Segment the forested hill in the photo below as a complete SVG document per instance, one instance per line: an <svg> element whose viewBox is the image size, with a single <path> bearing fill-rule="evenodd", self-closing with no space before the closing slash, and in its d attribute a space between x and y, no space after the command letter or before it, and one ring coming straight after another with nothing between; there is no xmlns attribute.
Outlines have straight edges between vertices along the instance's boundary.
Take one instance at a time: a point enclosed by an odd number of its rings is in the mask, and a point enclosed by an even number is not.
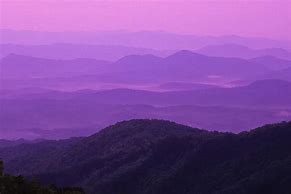
<svg viewBox="0 0 291 194"><path fill-rule="evenodd" d="M286 122L264 126L251 131L238 134L212 132L193 128L171 122L158 120L132 120L117 123L104 129L100 132L88 137L69 140L55 141L44 141L37 143L0 148L0 156L5 160L7 172L14 174L21 174L29 178L36 178L45 184L54 184L61 187L68 186L82 187L88 194L191 194L195 193L204 194L231 194L235 193L244 194L291 194L291 122Z"/></svg>
<svg viewBox="0 0 291 194"><path fill-rule="evenodd" d="M3 163L0 159L0 193L3 194L84 194L84 193L83 189L79 188L68 188L70 187L64 188L59 188L53 185L47 186L42 186L42 185L35 181L29 181L24 178L25 177L19 176L14 176L6 174L3 174Z"/></svg>

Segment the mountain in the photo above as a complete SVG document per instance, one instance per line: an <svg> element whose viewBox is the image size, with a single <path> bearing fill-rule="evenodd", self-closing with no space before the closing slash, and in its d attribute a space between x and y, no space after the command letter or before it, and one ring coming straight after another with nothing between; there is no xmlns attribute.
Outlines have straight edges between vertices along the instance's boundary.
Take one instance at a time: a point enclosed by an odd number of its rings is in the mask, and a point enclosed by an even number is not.
<svg viewBox="0 0 291 194"><path fill-rule="evenodd" d="M291 86L290 82L279 80L262 80L253 83L247 86L234 88L216 88L186 91L157 92L126 89L119 89L99 91L92 91L88 90L72 92L68 92L50 91L46 93L32 93L1 96L0 101L1 106L0 113L0 138L6 138L13 139L21 137L28 139L35 139L42 138L57 139L75 136L81 136L88 135L104 127L117 121L126 120L135 118L148 119L154 118L170 120L196 127L206 128L212 130L238 132L247 129L257 127L264 124L283 121L291 119L291 104L290 100L291 92ZM208 122L210 118L213 122Z"/></svg>
<svg viewBox="0 0 291 194"><path fill-rule="evenodd" d="M291 67L286 68L281 70L271 72L262 76L263 79L281 79L289 81L291 81Z"/></svg>
<svg viewBox="0 0 291 194"><path fill-rule="evenodd" d="M78 136L87 136L105 127L118 121L127 120L136 118L143 119L152 119L150 118L171 120L186 125L220 131L238 132L260 126L264 124L284 121L285 120L291 120L291 108L285 108L272 109L268 108L245 108L214 106L199 106L187 105L162 107L146 105L103 105L96 103L86 103L82 101L60 100L38 100L37 102L25 100L11 100L9 101L1 101L2 110L0 112L0 138L11 139L23 138L28 139L36 139L36 142L39 138L52 139L61 139ZM15 141L2 142L0 139L0 146L14 145ZM42 107L41 111L39 107Z"/></svg>
<svg viewBox="0 0 291 194"><path fill-rule="evenodd" d="M152 55L148 55L132 55L126 56L116 61L113 65L112 71L122 72L133 71L149 71L158 69L162 60L162 58Z"/></svg>
<svg viewBox="0 0 291 194"><path fill-rule="evenodd" d="M56 43L52 44L40 45L29 45L7 44L0 44L0 57L6 56L12 53L19 55L30 56L40 58L57 59L61 59L66 60L64 59L86 58L90 58L100 60L111 61L115 61L125 56L132 55L136 55L151 54L159 56L164 56L168 55L172 53L171 51L162 51L150 49L124 46L118 45L105 45L83 44Z"/></svg>
<svg viewBox="0 0 291 194"><path fill-rule="evenodd" d="M166 83L162 84L155 88L155 89L165 91L171 91L188 90L199 90L204 89L217 88L220 86L208 84L194 83L176 82L168 82L170 83Z"/></svg>
<svg viewBox="0 0 291 194"><path fill-rule="evenodd" d="M152 55L130 55L122 58L113 63L91 59L56 60L31 57L12 54L0 60L0 64L2 69L1 74L2 89L19 88L33 88L37 87L55 89L68 89L91 88L96 89L96 86L101 85L108 84L144 86L169 82L197 82L214 83L218 84L240 79L246 79L252 77L257 77L271 72L265 65L251 62L247 60L236 58L212 57L194 53L190 51L182 50L164 58L159 57Z"/></svg>
<svg viewBox="0 0 291 194"><path fill-rule="evenodd" d="M207 80L218 81L215 79L236 79L244 77L257 75L262 73L270 71L263 65L259 64L248 61L243 59L235 58L213 57L203 55L191 52L187 50L182 50L164 58L159 58L147 55L148 56L129 56L125 58L118 61L117 62L114 67L121 67L123 71L127 71L127 76L136 76L141 78L145 77L146 78L150 77L153 80L163 81L167 80L174 81L182 81ZM139 66L146 66L147 68L142 68ZM149 71L144 71L148 68ZM133 72L133 75L129 74Z"/></svg>
<svg viewBox="0 0 291 194"><path fill-rule="evenodd" d="M181 125L172 122L157 120L132 120L118 123L112 126L107 127L97 134L74 141L67 140L57 141L47 141L36 144L23 144L19 146L0 149L0 154L6 165L6 171L15 174L22 174L30 178L36 178L43 183L61 186L75 186L84 188L85 192L97 194L109 194L122 193L133 194L137 193L146 194L185 194L196 193L207 194L211 193L222 194L234 193L249 194L289 194L290 190L291 170L291 144L290 140L291 134L291 123L283 123L264 126L251 131L238 134L210 132Z"/></svg>
<svg viewBox="0 0 291 194"><path fill-rule="evenodd" d="M56 60L23 56L14 54L10 54L0 60L1 74L1 78L32 78L37 77L35 78L48 77L69 77L75 75L90 74L93 72L97 73L98 72L100 73L109 62L92 59L85 59L63 60Z"/></svg>
<svg viewBox="0 0 291 194"><path fill-rule="evenodd" d="M84 92L74 96L74 93L57 93L51 98L78 100L85 101L89 103L108 104L143 104L164 106L171 105L213 105L217 106L221 105L226 106L238 106L273 107L289 107L291 104L289 97L291 94L291 82L280 80L273 79L275 80L260 80L246 86L231 88L216 88L204 90L163 92L155 92L142 90L124 89L118 89L99 91L91 93ZM43 98L43 94L37 95L28 97L31 98L38 99Z"/></svg>
<svg viewBox="0 0 291 194"><path fill-rule="evenodd" d="M286 60L278 58L271 56L261 56L263 57L259 57L250 59L250 61L251 61L255 63L259 63L263 65L264 65L270 69L275 70L279 70L290 67L291 69L291 62L290 60Z"/></svg>
<svg viewBox="0 0 291 194"><path fill-rule="evenodd" d="M234 57L247 59L266 56L272 56L278 58L287 59L291 60L291 53L287 50L280 48L270 48L256 49L252 49L246 46L234 44L225 44L221 45L209 45L195 51L198 53L204 54L205 55L221 57Z"/></svg>
<svg viewBox="0 0 291 194"><path fill-rule="evenodd" d="M207 36L185 35L166 32L148 31L131 32L121 31L100 31L84 32L86 31L78 32L56 32L34 31L16 30L2 29L0 32L2 39L2 44L15 44L34 45L47 44L60 43L83 44L112 45L121 45L129 47L138 47L162 50L177 50L186 49L191 50L200 48L209 45L236 44L246 46L253 48L290 48L291 43L287 41L274 40L265 38L243 37L234 35L216 36Z"/></svg>

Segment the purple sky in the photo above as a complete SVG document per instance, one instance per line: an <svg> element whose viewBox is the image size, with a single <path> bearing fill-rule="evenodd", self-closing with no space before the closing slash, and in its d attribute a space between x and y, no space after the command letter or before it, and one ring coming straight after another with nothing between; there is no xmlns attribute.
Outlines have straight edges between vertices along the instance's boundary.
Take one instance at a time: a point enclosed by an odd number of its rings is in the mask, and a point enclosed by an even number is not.
<svg viewBox="0 0 291 194"><path fill-rule="evenodd" d="M247 36L258 36L275 38L280 39L291 39L291 0L262 0L258 1L252 0L219 0L207 1L203 0L173 1L168 1L164 0L156 1L134 0L136 1L112 0L107 1L91 0L0 0L1 8L1 17L0 28L53 31L76 30L126 30L130 31L151 30L155 31L160 30L172 32L202 35L218 35L233 34Z"/></svg>

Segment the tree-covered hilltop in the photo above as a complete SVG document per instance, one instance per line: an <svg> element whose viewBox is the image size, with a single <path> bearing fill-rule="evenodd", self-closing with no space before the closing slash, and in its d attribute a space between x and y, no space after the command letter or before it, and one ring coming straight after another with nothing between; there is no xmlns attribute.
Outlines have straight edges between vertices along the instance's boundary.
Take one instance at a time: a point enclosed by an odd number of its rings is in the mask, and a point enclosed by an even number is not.
<svg viewBox="0 0 291 194"><path fill-rule="evenodd" d="M85 192L91 194L201 194L291 194L291 122L286 122L264 126L251 131L238 134L213 132L193 128L171 122L158 120L132 120L117 123L104 129L98 133L88 137L73 140L47 141L10 147L0 148L0 155L7 164L7 172L15 174L21 174L30 178L35 178L47 185L53 184L63 187L72 186L84 188Z"/></svg>
<svg viewBox="0 0 291 194"><path fill-rule="evenodd" d="M3 174L3 161L0 161L0 194L84 194L84 191L80 188L69 188L71 187L63 188L59 188L53 185L49 186L43 186L37 182L35 181L30 181L26 180L23 176L14 176L6 174Z"/></svg>

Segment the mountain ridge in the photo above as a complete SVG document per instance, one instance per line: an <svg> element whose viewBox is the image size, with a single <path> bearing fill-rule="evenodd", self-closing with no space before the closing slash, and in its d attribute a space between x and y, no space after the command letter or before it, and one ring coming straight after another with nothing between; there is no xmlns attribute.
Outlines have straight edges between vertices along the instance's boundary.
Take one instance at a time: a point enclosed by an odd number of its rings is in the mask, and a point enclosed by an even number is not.
<svg viewBox="0 0 291 194"><path fill-rule="evenodd" d="M268 55L279 58L286 59L291 59L291 53L287 50L278 47L278 48L271 47L271 48L252 49L246 46L237 44L223 44L221 45L209 45L199 49L196 52L207 55L221 57L236 57L241 58L248 59L265 56Z"/></svg>

